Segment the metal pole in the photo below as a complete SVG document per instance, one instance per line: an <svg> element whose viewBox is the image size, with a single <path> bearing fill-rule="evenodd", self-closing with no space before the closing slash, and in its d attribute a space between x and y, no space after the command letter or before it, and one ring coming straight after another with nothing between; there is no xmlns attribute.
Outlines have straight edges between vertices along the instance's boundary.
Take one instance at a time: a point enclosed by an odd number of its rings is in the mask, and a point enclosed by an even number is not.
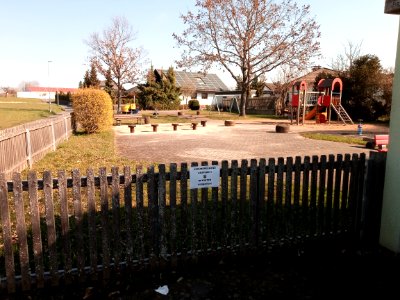
<svg viewBox="0 0 400 300"><path fill-rule="evenodd" d="M51 112L51 106L50 91L50 63L53 61L48 61L48 98L49 108L49 112Z"/></svg>

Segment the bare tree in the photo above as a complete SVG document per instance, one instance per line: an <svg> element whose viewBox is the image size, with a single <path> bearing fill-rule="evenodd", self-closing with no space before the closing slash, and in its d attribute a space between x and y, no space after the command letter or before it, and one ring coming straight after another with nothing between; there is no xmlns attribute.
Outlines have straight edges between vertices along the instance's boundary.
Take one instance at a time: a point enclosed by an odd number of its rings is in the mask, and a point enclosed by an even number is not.
<svg viewBox="0 0 400 300"><path fill-rule="evenodd" d="M184 98L185 101L186 99L186 109L187 107L189 97L191 97L196 90L196 86L194 84L190 83L183 84L180 88L181 93Z"/></svg>
<svg viewBox="0 0 400 300"><path fill-rule="evenodd" d="M216 64L223 67L243 88L241 92L241 115L245 115L246 101L249 96L251 81L282 65L296 66L307 65L311 58L319 56L319 27L313 18L309 18L309 6L300 7L291 0L276 1L258 0L196 0L196 12L189 11L181 17L187 27L182 34L173 34L176 41L184 50L181 59L177 63L179 67L187 67L202 66L203 71L207 71L212 65Z"/></svg>
<svg viewBox="0 0 400 300"><path fill-rule="evenodd" d="M336 58L332 60L332 62L330 67L334 70L339 71L337 72L343 73L347 71L352 67L354 60L355 60L359 57L360 57L362 42L355 44L350 41L349 40L346 46L344 46L344 53L340 54L338 54Z"/></svg>
<svg viewBox="0 0 400 300"><path fill-rule="evenodd" d="M274 79L272 80L274 85L274 91L277 98L275 105L276 114L281 114L282 110L285 106L285 102L287 101L293 84L296 78L300 77L304 70L303 68L299 69L290 68L289 66L281 66Z"/></svg>
<svg viewBox="0 0 400 300"><path fill-rule="evenodd" d="M3 90L6 98L7 97L10 95L16 95L16 92L14 88L10 87L0 87L0 90Z"/></svg>
<svg viewBox="0 0 400 300"><path fill-rule="evenodd" d="M121 97L124 84L136 82L140 77L141 66L144 55L142 48L131 48L130 44L135 38L132 28L124 17L117 17L112 20L112 25L104 30L103 30L102 34L96 33L91 34L86 43L91 48L91 60L95 65L99 73L106 77L108 70L110 70L112 80L117 88L118 107L117 110L120 111L121 105Z"/></svg>

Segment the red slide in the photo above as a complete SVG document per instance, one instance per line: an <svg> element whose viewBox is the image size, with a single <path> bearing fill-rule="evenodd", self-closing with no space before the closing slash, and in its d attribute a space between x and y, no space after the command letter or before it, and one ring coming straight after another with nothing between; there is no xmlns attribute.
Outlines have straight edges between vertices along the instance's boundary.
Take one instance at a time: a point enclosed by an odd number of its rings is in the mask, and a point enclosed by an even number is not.
<svg viewBox="0 0 400 300"><path fill-rule="evenodd" d="M316 106L307 114L306 114L305 118L306 120L310 120L315 117L316 113L317 106Z"/></svg>

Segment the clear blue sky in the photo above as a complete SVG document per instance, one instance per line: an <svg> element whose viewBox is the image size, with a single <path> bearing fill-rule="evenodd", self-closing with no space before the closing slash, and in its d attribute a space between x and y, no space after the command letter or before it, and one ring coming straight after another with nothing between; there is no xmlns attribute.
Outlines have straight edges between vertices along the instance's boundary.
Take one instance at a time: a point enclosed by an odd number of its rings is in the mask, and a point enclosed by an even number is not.
<svg viewBox="0 0 400 300"><path fill-rule="evenodd" d="M166 68L174 64L174 60L179 59L179 53L171 34L182 32L183 24L178 15L193 7L194 0L185 0L169 1L163 0L143 1L121 0L19 0L11 1L1 0L0 35L0 86L8 86L17 87L23 81L38 81L41 86L77 87L87 67L88 48L84 41L92 32L100 32L110 25L112 17L125 16L137 34L133 47L142 46L147 52L147 58L158 68ZM311 4L311 15L315 17L320 26L322 37L320 41L323 58L318 64L328 67L333 59L344 50L349 41L355 44L362 43L361 54L373 54L379 57L383 67L394 67L399 19L398 16L384 14L384 0L367 1L363 0L297 0L297 4ZM220 74L228 86L234 86L228 75Z"/></svg>

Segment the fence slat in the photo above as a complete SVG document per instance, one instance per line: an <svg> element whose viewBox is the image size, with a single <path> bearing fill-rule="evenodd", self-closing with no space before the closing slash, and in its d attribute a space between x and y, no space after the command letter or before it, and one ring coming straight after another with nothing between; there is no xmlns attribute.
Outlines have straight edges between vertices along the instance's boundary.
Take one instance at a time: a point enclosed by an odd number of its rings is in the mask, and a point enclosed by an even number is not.
<svg viewBox="0 0 400 300"><path fill-rule="evenodd" d="M21 276L21 280L22 290L26 291L30 289L31 285L29 265L29 259L27 237L24 203L22 191L22 182L20 174L13 172L13 194L15 203L16 221L16 227L18 239L19 254L20 262Z"/></svg>
<svg viewBox="0 0 400 300"><path fill-rule="evenodd" d="M202 188L201 191L201 212L200 216L201 228L201 248L204 256L205 255L207 254L208 246L208 228L209 230L208 222L209 218L208 217L208 188ZM203 166L208 166L208 162L201 162L202 167Z"/></svg>
<svg viewBox="0 0 400 300"><path fill-rule="evenodd" d="M51 283L53 286L57 286L59 282L57 253L55 219L54 213L53 192L53 187L52 176L50 171L45 171L43 174L44 195L45 199L46 215L47 235L49 256Z"/></svg>
<svg viewBox="0 0 400 300"><path fill-rule="evenodd" d="M33 251L35 266L36 280L38 288L44 288L44 275L43 252L42 239L40 223L40 217L38 197L38 183L36 172L30 171L28 174L28 187L30 204L30 208L32 229Z"/></svg>
<svg viewBox="0 0 400 300"><path fill-rule="evenodd" d="M137 166L136 169L136 212L137 210L136 219L136 230L137 232L135 245L138 250L137 256L140 262L145 258L146 254L146 248L147 244L145 241L145 233L144 224L145 226L144 208L143 181L144 177L143 173L142 166Z"/></svg>
<svg viewBox="0 0 400 300"><path fill-rule="evenodd" d="M348 208L349 186L350 171L351 163L351 158L350 154L345 154L345 157L343 165L343 180L341 196L341 202L340 206L342 225L346 227L347 225L348 227L348 216L346 212L347 212Z"/></svg>
<svg viewBox="0 0 400 300"><path fill-rule="evenodd" d="M284 221L285 226L284 229L284 234L287 235L293 230L293 226L290 226L293 224L292 207L292 198L293 176L293 158L291 157L287 157L286 162L286 167L285 188L285 197L284 210L285 208Z"/></svg>
<svg viewBox="0 0 400 300"><path fill-rule="evenodd" d="M316 225L317 219L317 194L318 172L318 156L314 156L312 157L311 170L311 182L310 203L309 207L310 221L310 234L315 235L313 234L316 234L317 223Z"/></svg>
<svg viewBox="0 0 400 300"><path fill-rule="evenodd" d="M70 235L69 212L68 206L67 187L67 180L66 176L65 171L58 171L58 190L60 206L61 228L61 236L63 248L63 256L64 260L65 276L66 282L70 283L72 279L71 277L72 263L71 240Z"/></svg>
<svg viewBox="0 0 400 300"><path fill-rule="evenodd" d="M333 228L334 232L337 232L338 228L339 218L340 200L341 188L342 170L342 166L343 156L340 154L338 154L336 159L335 168L334 192L333 213Z"/></svg>
<svg viewBox="0 0 400 300"><path fill-rule="evenodd" d="M171 263L172 267L176 267L178 258L177 257L177 220L176 211L177 189L177 164L171 162L170 167L170 173L169 194L170 216L170 239L171 259Z"/></svg>
<svg viewBox="0 0 400 300"><path fill-rule="evenodd" d="M85 277L85 258L83 230L83 213L82 209L81 188L81 177L80 172L77 168L72 171L73 183L73 198L74 216L76 232L75 239L76 237L76 251L77 249L76 255L77 265L80 281L84 281Z"/></svg>
<svg viewBox="0 0 400 300"><path fill-rule="evenodd" d="M126 260L128 267L132 267L133 255L133 237L132 232L133 222L132 199L132 177L131 170L129 166L125 166L123 170L124 170L124 197L125 219L125 230L126 234L123 239L126 243L125 252L126 250Z"/></svg>
<svg viewBox="0 0 400 300"><path fill-rule="evenodd" d="M244 253L244 247L248 240L247 234L248 232L248 210L246 210L247 194L247 181L248 161L242 159L240 169L240 188L239 211L239 239L240 251Z"/></svg>
<svg viewBox="0 0 400 300"><path fill-rule="evenodd" d="M334 155L329 155L329 157L327 165L327 183L326 194L327 192L326 200L325 223L325 230L330 233L332 229L332 214L333 192L334 170L334 159L335 159Z"/></svg>
<svg viewBox="0 0 400 300"><path fill-rule="evenodd" d="M103 167L99 169L100 189L101 218L101 222L102 232L101 236L102 238L102 254L103 276L103 280L106 282L110 279L110 252L109 247L110 241L108 210L109 212L108 195L108 184L107 179L106 168Z"/></svg>
<svg viewBox="0 0 400 300"><path fill-rule="evenodd" d="M283 180L284 168L284 158L280 157L279 156L277 165L276 186L276 210L277 230L277 234L281 236L283 235L284 229L284 221L283 202L284 178Z"/></svg>
<svg viewBox="0 0 400 300"><path fill-rule="evenodd" d="M250 214L251 226L250 243L252 248L256 249L258 245L259 231L259 218L258 195L258 171L257 160L253 159L250 162L250 209L251 213Z"/></svg>
<svg viewBox="0 0 400 300"><path fill-rule="evenodd" d="M218 205L218 197L219 187L213 187L212 190L212 202L211 219L210 232L211 244L211 248L215 253L217 249L217 248L219 244L217 240L217 232L219 229L217 221ZM212 161L212 165L218 165L218 161Z"/></svg>
<svg viewBox="0 0 400 300"><path fill-rule="evenodd" d="M238 230L239 230L238 223L238 174L239 176L238 161L234 159L231 163L231 170L232 168L231 175L231 214L230 219L231 217L230 225L231 223L230 229L231 233L230 244L231 250L235 251L238 244L238 237L239 239ZM214 209L216 210L217 205L214 205Z"/></svg>
<svg viewBox="0 0 400 300"><path fill-rule="evenodd" d="M180 218L181 228L179 228L181 244L183 262L187 260L187 254L189 247L189 238L188 229L189 225L188 220L189 215L188 208L188 192L187 188L188 171L188 167L186 163L182 163L181 166L180 190L181 198L180 207L181 205L181 220Z"/></svg>
<svg viewBox="0 0 400 300"><path fill-rule="evenodd" d="M13 252L12 243L11 225L10 218L8 202L7 182L4 173L0 173L0 208L2 227L4 250L5 266L7 282L7 288L9 293L13 293L16 291L15 272L15 268Z"/></svg>
<svg viewBox="0 0 400 300"><path fill-rule="evenodd" d="M326 182L327 157L323 154L320 159L320 167L319 180L318 201L318 233L323 233L324 231L325 200Z"/></svg>
<svg viewBox="0 0 400 300"><path fill-rule="evenodd" d="M198 234L197 230L198 230L197 226L198 220L197 203L198 199L198 189L192 189L190 190L191 210L191 251L192 259L197 260L197 255L196 251L198 246ZM191 167L197 167L198 163L194 162L192 164L191 162Z"/></svg>
<svg viewBox="0 0 400 300"><path fill-rule="evenodd" d="M88 206L88 210L89 242L90 264L90 273L93 280L97 279L97 241L96 218L96 212L95 189L95 185L94 172L92 168L87 169L87 188Z"/></svg>
<svg viewBox="0 0 400 300"><path fill-rule="evenodd" d="M157 188L155 176L154 166L149 166L147 174L148 182L147 180L148 196L149 225L150 233L150 254L149 252L150 258L150 264L152 268L156 267L157 261L158 261L159 251L158 243L159 239L158 234L159 231L158 226L158 197L156 193L156 188Z"/></svg>
<svg viewBox="0 0 400 300"><path fill-rule="evenodd" d="M164 164L160 164L158 168L159 169L158 184L157 186L158 190L158 214L159 242L158 240L159 248L159 254L160 262L162 263L166 262L167 258L167 253L168 249L167 244L167 233L168 231L166 219L166 170Z"/></svg>
<svg viewBox="0 0 400 300"><path fill-rule="evenodd" d="M275 192L275 159L271 157L268 161L268 181L267 202L267 239L270 239L275 231L275 226L276 222L274 222L275 208L274 198Z"/></svg>
<svg viewBox="0 0 400 300"><path fill-rule="evenodd" d="M301 205L301 209L303 225L303 230L305 225L306 229L310 223L309 216L309 195L310 191L309 186L310 178L309 180L310 172L310 157L305 155L304 160L304 166L302 182L302 192Z"/></svg>
<svg viewBox="0 0 400 300"><path fill-rule="evenodd" d="M120 198L119 175L119 167L112 167L112 224L112 228L113 232L112 237L112 250L114 263L114 267L118 272L120 268L121 256L121 241L120 210Z"/></svg>
<svg viewBox="0 0 400 300"><path fill-rule="evenodd" d="M297 156L295 157L294 174L294 190L293 211L293 219L294 219L293 223L294 227L293 229L294 235L297 235L299 227L300 218L299 214L300 208L300 194L301 184L300 186L301 178L301 157Z"/></svg>
<svg viewBox="0 0 400 300"><path fill-rule="evenodd" d="M225 251L228 246L229 237L228 234L229 230L227 219L228 219L227 212L227 206L229 193L228 188L228 174L229 170L228 161L224 160L221 164L221 201L220 220L219 224L221 230L219 239L222 251Z"/></svg>

